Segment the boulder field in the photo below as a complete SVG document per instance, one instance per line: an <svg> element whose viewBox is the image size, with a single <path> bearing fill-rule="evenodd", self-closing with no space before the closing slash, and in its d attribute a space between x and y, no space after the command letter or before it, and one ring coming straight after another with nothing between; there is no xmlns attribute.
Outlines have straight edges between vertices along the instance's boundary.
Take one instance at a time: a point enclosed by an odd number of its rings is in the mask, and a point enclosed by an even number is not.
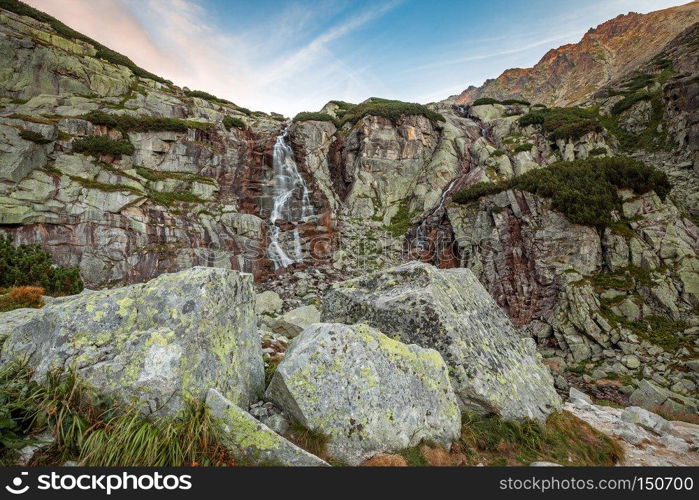
<svg viewBox="0 0 699 500"><path fill-rule="evenodd" d="M529 339L522 338L471 273L466 270L443 271L426 264L413 263L340 284L330 292L323 314L326 321L333 315L335 323L316 323L295 327L306 322L305 315L289 315L290 346L265 390L262 348L255 309L279 309L271 294L255 299L251 275L224 269L198 267L172 274L164 274L144 284L84 293L52 301L42 309L20 309L2 315L0 366L24 359L40 384L49 374L75 374L94 394L137 405L143 413L176 417L189 400L205 402L225 429L226 445L240 462L291 465L325 465L325 461L306 452L249 413L261 397L275 405L297 425L327 437L326 458L355 466L379 453L395 453L429 441L447 448L459 438L463 409L492 413L510 419L543 419L562 404L546 367L542 364Z"/></svg>

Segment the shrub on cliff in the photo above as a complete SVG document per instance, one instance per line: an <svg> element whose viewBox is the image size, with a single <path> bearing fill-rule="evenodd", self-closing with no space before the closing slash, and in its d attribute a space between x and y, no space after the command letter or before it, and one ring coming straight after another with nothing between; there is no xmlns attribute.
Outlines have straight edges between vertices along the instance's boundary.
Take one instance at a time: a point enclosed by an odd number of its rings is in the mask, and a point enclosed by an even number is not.
<svg viewBox="0 0 699 500"><path fill-rule="evenodd" d="M531 150L534 145L530 143L523 143L516 146L513 151L516 155L516 153L525 152L530 152Z"/></svg>
<svg viewBox="0 0 699 500"><path fill-rule="evenodd" d="M225 116L222 122L225 128L229 131L233 128L237 128L243 130L247 128L245 121L239 118L231 116Z"/></svg>
<svg viewBox="0 0 699 500"><path fill-rule="evenodd" d="M234 105L231 101L224 99L218 97L214 95L204 91L196 90L189 90L185 89L184 93L187 97L200 98L212 102L220 104L225 104Z"/></svg>
<svg viewBox="0 0 699 500"><path fill-rule="evenodd" d="M33 142L37 144L47 144L52 141L46 138L41 134L37 132L29 130L22 130L20 133L20 137L25 140Z"/></svg>
<svg viewBox="0 0 699 500"><path fill-rule="evenodd" d="M100 125L119 130L123 132L147 132L168 131L185 133L190 128L205 130L209 128L211 124L207 122L200 122L175 118L146 116L117 115L108 113L101 111L92 111L80 117L96 125Z"/></svg>
<svg viewBox="0 0 699 500"><path fill-rule="evenodd" d="M507 189L507 184L503 182L490 183L488 182L481 182L461 190L454 194L453 199L454 202L460 204L466 204L470 202L475 201L485 196L496 194Z"/></svg>
<svg viewBox="0 0 699 500"><path fill-rule="evenodd" d="M340 124L349 123L355 123L365 116L381 116L390 120L395 123L398 119L404 116L416 115L423 116L427 118L434 123L445 121L445 118L440 114L431 110L425 106L421 104L398 101L379 98L372 98L349 109L342 117Z"/></svg>
<svg viewBox="0 0 699 500"><path fill-rule="evenodd" d="M340 125L337 119L330 115L326 113L316 112L300 112L293 118L293 122L306 121L327 121L332 122L338 129Z"/></svg>
<svg viewBox="0 0 699 500"><path fill-rule="evenodd" d="M496 104L500 104L500 101L493 98L483 97L477 99L473 101L472 106L489 105Z"/></svg>
<svg viewBox="0 0 699 500"><path fill-rule="evenodd" d="M50 295L66 295L79 293L84 287L77 267L54 266L50 254L37 245L24 245L14 246L12 240L9 236L0 236L0 287L42 286Z"/></svg>
<svg viewBox="0 0 699 500"><path fill-rule="evenodd" d="M96 156L103 154L122 155L130 155L134 153L134 146L129 142L112 139L106 136L99 136L91 135L74 141L72 147L74 152L83 153L87 153Z"/></svg>
<svg viewBox="0 0 699 500"><path fill-rule="evenodd" d="M622 113L630 108L637 103L646 100L651 100L653 96L648 92L637 92L626 96L621 100L614 104L611 109L611 113L614 115L618 115Z"/></svg>
<svg viewBox="0 0 699 500"><path fill-rule="evenodd" d="M611 211L621 207L617 192L621 188L631 189L639 195L653 190L661 199L665 199L671 188L667 176L662 172L633 159L622 157L607 157L557 163L545 168L533 170L505 182L497 183L480 183L456 193L453 198L456 203L465 204L487 195L495 194L507 189L526 191L552 200L552 208L563 213L571 222L598 228L607 227L612 224Z"/></svg>
<svg viewBox="0 0 699 500"><path fill-rule="evenodd" d="M553 108L537 109L528 113L518 120L519 126L540 125L543 131L551 140L564 139L577 139L590 132L601 132L603 128L597 117L596 113L590 110L574 107L576 108Z"/></svg>

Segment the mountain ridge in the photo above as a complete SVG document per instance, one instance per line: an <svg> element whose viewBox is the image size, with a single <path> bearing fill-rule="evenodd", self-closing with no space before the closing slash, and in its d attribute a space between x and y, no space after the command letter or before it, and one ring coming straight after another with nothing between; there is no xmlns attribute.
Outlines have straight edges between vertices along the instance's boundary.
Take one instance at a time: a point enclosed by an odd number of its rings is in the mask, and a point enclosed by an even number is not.
<svg viewBox="0 0 699 500"><path fill-rule="evenodd" d="M588 30L579 42L564 45L551 49L532 68L510 68L496 78L486 80L481 87L470 86L461 93L448 99L458 104L469 104L481 97L500 99L523 99L551 106L567 106L580 104L593 95L596 90L649 61L681 32L699 20L699 4L696 0L688 4L643 14L633 12L620 15Z"/></svg>

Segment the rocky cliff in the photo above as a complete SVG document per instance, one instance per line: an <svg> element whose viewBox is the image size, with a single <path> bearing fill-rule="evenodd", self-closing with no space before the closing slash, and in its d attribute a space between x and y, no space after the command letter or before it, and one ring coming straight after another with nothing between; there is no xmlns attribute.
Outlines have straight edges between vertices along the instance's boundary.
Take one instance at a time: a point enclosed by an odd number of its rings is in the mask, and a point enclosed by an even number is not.
<svg viewBox="0 0 699 500"><path fill-rule="evenodd" d="M523 99L552 106L567 106L579 104L589 98L595 91L648 61L682 31L699 20L699 3L694 1L683 6L674 7L645 14L631 13L617 17L589 30L578 43L563 45L546 53L533 68L517 68L508 70L498 77L487 81L480 87L470 87L454 98L457 104L468 104L481 97L490 97L498 99Z"/></svg>
<svg viewBox="0 0 699 500"><path fill-rule="evenodd" d="M268 186L272 181L271 148L285 125L283 117L254 113L208 94L184 89L108 60L90 43L58 32L49 24L2 9L0 16L2 66L0 128L3 157L0 169L0 225L20 243L42 243L61 265L78 265L88 286L122 282L137 282L196 265L222 266L263 275L272 269L267 254L266 222L272 205ZM303 232L331 234L327 199L320 193L313 197L318 220Z"/></svg>

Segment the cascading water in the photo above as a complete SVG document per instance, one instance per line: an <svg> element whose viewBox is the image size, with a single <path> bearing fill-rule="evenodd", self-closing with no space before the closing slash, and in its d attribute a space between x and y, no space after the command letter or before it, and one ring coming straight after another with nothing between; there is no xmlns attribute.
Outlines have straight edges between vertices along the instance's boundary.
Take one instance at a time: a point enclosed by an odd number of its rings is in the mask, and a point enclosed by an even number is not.
<svg viewBox="0 0 699 500"><path fill-rule="evenodd" d="M303 222L314 215L314 208L310 201L310 196L308 188L303 178L300 174L294 158L293 150L287 142L288 131L284 130L283 134L277 137L273 150L273 205L269 219L270 225L270 242L268 248L268 254L276 269L283 268L303 259L301 240L298 228L294 228L293 233L292 249L285 249L286 245L282 238L282 229L275 223L279 220L294 222Z"/></svg>

